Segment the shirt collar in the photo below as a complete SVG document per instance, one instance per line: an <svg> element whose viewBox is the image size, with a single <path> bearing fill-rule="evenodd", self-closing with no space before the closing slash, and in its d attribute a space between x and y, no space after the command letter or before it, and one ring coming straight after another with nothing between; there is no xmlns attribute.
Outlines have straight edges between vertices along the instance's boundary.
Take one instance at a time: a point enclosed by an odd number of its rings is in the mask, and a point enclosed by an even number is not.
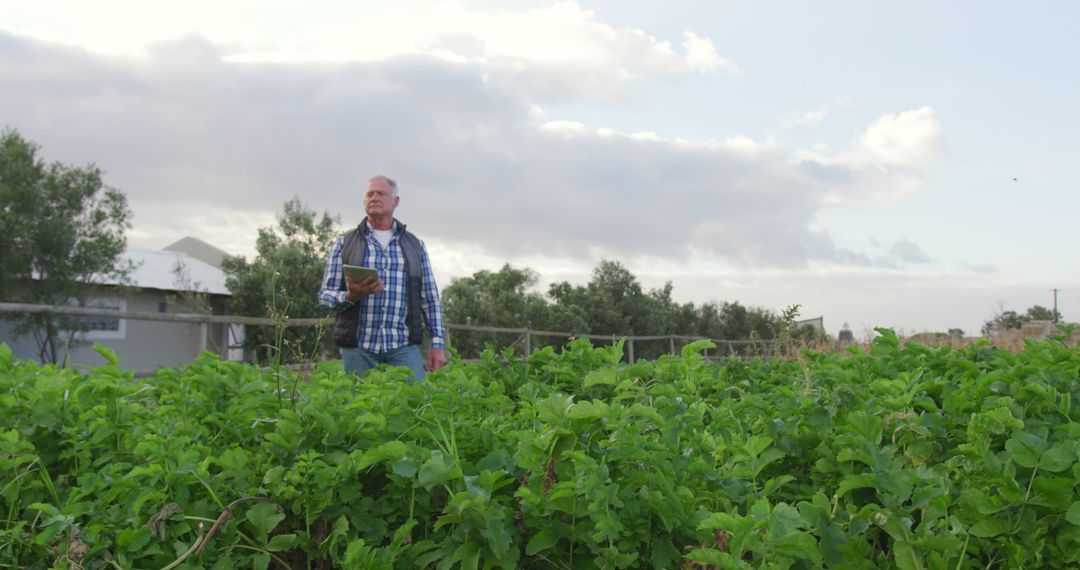
<svg viewBox="0 0 1080 570"><path fill-rule="evenodd" d="M363 232L365 235L369 235L376 231L369 221L367 217L365 217L362 223ZM401 223L394 218L390 231L392 232L392 235L396 235L401 227Z"/></svg>

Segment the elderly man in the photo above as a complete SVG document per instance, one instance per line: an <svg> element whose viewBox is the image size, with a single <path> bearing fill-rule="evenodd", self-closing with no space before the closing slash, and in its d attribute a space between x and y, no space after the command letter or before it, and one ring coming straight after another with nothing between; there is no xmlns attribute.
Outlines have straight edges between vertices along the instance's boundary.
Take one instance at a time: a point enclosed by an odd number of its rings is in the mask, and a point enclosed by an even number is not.
<svg viewBox="0 0 1080 570"><path fill-rule="evenodd" d="M319 295L320 305L335 309L334 339L339 348L346 371L361 374L380 364L409 367L418 381L424 378L425 369L420 350L424 325L432 339L425 368L432 372L445 364L443 314L438 292L425 245L392 215L400 201L396 182L384 176L375 176L368 181L364 196L365 218L358 226L338 238L329 254ZM343 265L355 265L377 269L378 276L355 281L343 274Z"/></svg>

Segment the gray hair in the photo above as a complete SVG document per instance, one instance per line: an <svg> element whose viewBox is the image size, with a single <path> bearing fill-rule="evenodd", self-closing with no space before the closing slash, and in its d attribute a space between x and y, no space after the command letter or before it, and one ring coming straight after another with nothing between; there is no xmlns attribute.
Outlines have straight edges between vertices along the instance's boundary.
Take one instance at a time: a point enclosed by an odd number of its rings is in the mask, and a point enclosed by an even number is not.
<svg viewBox="0 0 1080 570"><path fill-rule="evenodd" d="M379 181L383 181L391 188L393 198L398 196L398 187L396 181L384 175L376 175L368 180L368 185L372 182Z"/></svg>

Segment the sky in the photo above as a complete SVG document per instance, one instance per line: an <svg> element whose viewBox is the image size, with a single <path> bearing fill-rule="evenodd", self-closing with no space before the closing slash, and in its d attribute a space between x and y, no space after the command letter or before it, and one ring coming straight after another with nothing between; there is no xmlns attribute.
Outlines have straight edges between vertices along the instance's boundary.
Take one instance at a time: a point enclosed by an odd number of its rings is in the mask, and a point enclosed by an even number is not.
<svg viewBox="0 0 1080 570"><path fill-rule="evenodd" d="M959 328L972 335L999 312L1056 302L1066 320L1080 320L1080 265L1074 253L1080 209L1080 44L1074 37L1080 2L1060 1L744 2L716 1L362 1L0 2L0 124L37 143L45 160L101 167L107 184L125 193L134 216L128 244L159 249L187 235L196 237L251 260L258 228L274 226L284 203L293 197L352 226L361 220L364 181L379 173L398 180L401 200L396 216L425 241L440 285L507 263L539 272L538 291L559 280L584 285L601 259L619 260L650 290L670 282L678 302L736 302L777 311L798 303L802 318L821 317L832 335L846 323L859 337L882 325L908 334Z"/></svg>

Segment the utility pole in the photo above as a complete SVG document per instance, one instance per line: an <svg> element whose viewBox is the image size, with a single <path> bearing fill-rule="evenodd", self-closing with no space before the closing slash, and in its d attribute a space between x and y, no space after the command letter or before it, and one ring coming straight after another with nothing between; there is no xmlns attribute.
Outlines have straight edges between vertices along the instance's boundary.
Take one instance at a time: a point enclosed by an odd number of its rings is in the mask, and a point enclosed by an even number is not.
<svg viewBox="0 0 1080 570"><path fill-rule="evenodd" d="M1053 322L1056 324L1058 321L1057 296L1060 289L1056 288L1050 289L1053 293Z"/></svg>

